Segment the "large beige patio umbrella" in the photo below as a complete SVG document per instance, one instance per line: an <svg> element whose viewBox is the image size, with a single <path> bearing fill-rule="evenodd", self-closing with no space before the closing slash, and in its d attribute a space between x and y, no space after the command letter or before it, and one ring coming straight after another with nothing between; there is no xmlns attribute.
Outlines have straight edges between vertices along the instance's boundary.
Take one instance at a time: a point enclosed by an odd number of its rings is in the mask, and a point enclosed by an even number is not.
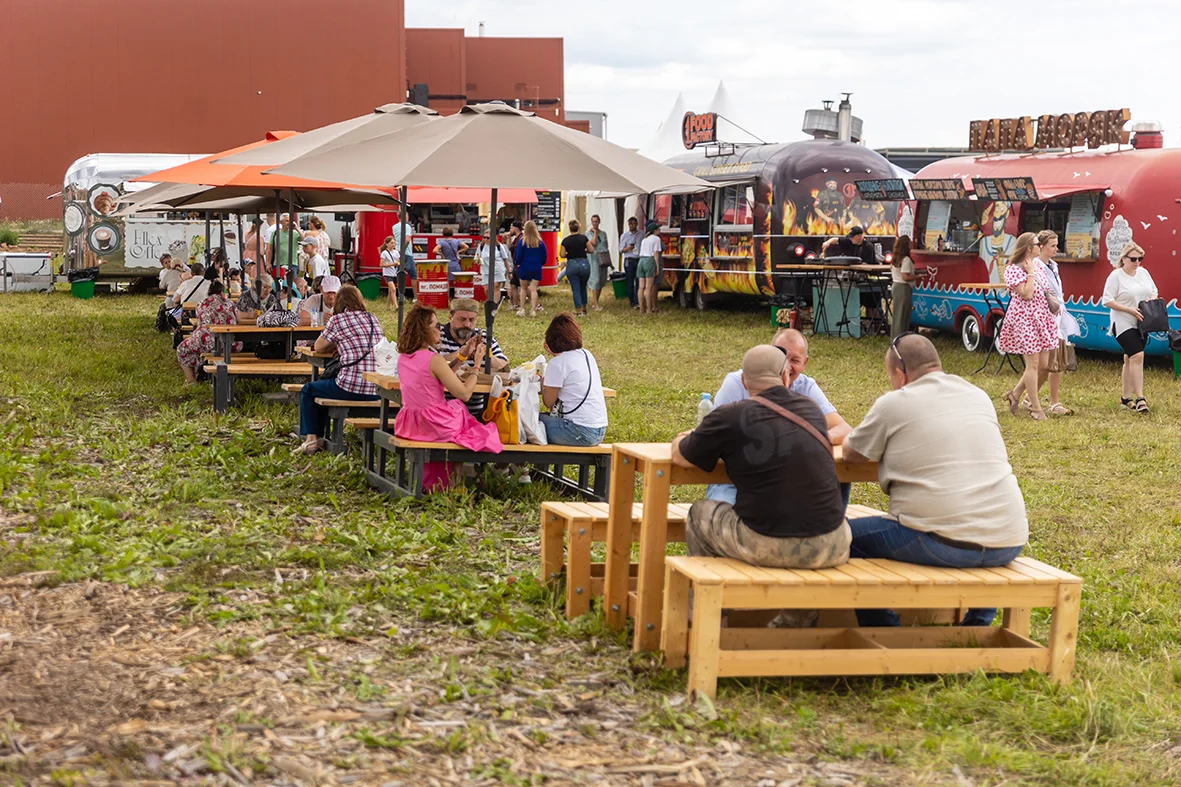
<svg viewBox="0 0 1181 787"><path fill-rule="evenodd" d="M272 209L275 189L233 186L209 186L179 183L161 183L146 189L125 195L119 200L121 207L117 215L125 217L139 213L178 210L226 211L250 211ZM387 206L399 204L399 200L387 192L376 189L327 189L282 189L289 192L295 211L352 212L368 209L372 206Z"/></svg>
<svg viewBox="0 0 1181 787"><path fill-rule="evenodd" d="M636 194L683 186L710 188L708 183L609 142L496 102L465 107L457 114L359 142L330 142L270 172L295 177L351 183L366 186L420 186L490 188L493 213L497 202L497 188L511 187L550 190L594 190ZM485 305L488 342L491 347L494 278L497 244L491 243L487 288L489 298Z"/></svg>

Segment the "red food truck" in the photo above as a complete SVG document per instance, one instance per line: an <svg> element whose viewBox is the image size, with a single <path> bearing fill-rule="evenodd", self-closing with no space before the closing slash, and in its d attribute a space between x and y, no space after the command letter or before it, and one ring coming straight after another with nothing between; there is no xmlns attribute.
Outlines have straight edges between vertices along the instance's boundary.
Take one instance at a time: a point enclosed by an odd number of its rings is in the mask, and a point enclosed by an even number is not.
<svg viewBox="0 0 1181 787"><path fill-rule="evenodd" d="M1127 110L1120 110L1114 123L1109 112L1039 118L1036 138L1029 117L1007 121L978 121L973 127L973 146L989 146L980 122L993 128L994 147L999 146L1000 123L1028 131L1028 139L1009 140L1007 147L1029 147L1030 152L950 158L926 166L910 181L915 217L912 237L918 246L912 256L917 266L927 266L929 274L913 291L912 324L960 333L965 348L975 351L989 346L1003 314L1004 296L963 285L1003 282L1003 269L1021 232L1048 230L1058 233L1065 306L1080 324L1080 335L1070 338L1076 347L1117 353L1121 351L1110 331L1110 312L1100 304L1104 285L1126 242L1134 241L1146 250L1144 263L1169 306L1170 325L1181 328L1177 299L1181 292L1181 235L1181 149L1163 149L1158 125L1141 123L1127 148L1128 136L1118 119L1127 120ZM1036 144L1085 146L1090 143L1118 145L1114 150L1088 149L1046 153L1036 152ZM1168 353L1167 337L1154 333L1145 352L1158 355ZM1105 124L1106 136L1087 138L1099 114Z"/></svg>

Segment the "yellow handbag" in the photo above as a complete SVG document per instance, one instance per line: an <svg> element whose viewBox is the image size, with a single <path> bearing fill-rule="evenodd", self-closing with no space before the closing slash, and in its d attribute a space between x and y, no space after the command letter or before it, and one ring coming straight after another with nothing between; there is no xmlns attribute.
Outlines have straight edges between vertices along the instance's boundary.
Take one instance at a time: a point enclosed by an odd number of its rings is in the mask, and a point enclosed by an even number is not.
<svg viewBox="0 0 1181 787"><path fill-rule="evenodd" d="M481 419L485 423L495 423L502 445L514 445L519 444L519 425L518 402L512 396L511 392L506 391L497 397L490 398Z"/></svg>

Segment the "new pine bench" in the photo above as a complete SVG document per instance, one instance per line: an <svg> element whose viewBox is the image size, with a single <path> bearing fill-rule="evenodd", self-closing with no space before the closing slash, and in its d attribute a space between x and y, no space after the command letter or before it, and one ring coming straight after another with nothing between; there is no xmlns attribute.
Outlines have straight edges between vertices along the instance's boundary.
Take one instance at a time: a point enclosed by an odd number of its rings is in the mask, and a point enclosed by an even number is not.
<svg viewBox="0 0 1181 787"><path fill-rule="evenodd" d="M457 444L404 440L382 430L381 419L347 418L345 423L362 431L366 472L372 486L392 496L423 498L423 471L425 462L440 462L490 464L526 464L541 478L593 501L605 502L611 467L611 445L587 447L552 445L506 445L499 454L469 450ZM566 466L578 467L578 481L564 477ZM389 460L392 456L394 466L392 479L389 475Z"/></svg>
<svg viewBox="0 0 1181 787"><path fill-rule="evenodd" d="M853 559L843 565L823 570L771 569L751 566L732 559L670 556L665 563L665 593L661 645L668 668L683 667L688 657L688 691L714 698L718 677L933 674L984 671L1013 673L1031 669L1048 673L1056 683L1069 682L1074 666L1082 579L1030 558L1021 557L1004 567L987 569L941 569L887 560ZM823 628L793 629L721 627L722 609L911 609L921 607L1004 608L1002 627L931 626L887 628ZM1052 609L1052 622L1046 646L1030 639L1030 611L1036 607Z"/></svg>
<svg viewBox="0 0 1181 787"><path fill-rule="evenodd" d="M606 503L592 503L558 501L541 503L541 569L543 582L556 583L564 565L566 582L566 616L570 621L589 611L592 599L602 597L605 572L603 562L592 562L591 551L592 543L606 543L609 510ZM668 509L669 541L683 542L685 521L689 504L669 504ZM638 541L643 505L634 503L632 520L632 541ZM638 564L632 563L631 568L632 586L638 570Z"/></svg>

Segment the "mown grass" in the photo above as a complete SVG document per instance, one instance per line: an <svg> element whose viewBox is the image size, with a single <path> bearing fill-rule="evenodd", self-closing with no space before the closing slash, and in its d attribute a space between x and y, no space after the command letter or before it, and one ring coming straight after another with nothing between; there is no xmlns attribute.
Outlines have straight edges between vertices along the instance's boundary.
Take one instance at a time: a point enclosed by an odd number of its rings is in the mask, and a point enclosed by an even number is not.
<svg viewBox="0 0 1181 787"><path fill-rule="evenodd" d="M53 569L53 581L100 579L138 585L153 583L186 593L194 615L220 622L254 618L269 627L322 636L373 636L409 620L454 628L464 638L596 638L610 648L625 642L590 617L568 626L553 593L530 580L537 567L536 510L547 491L487 477L490 494L465 489L417 503L390 500L367 489L355 455L293 460L295 408L246 394L240 411L216 417L207 388L184 389L167 337L152 332L155 299L122 295L85 302L59 294L7 296L0 307L0 512L25 517L0 523L0 574ZM1152 414L1144 419L1118 409L1118 363L1109 357L1086 357L1064 385L1064 399L1079 414L1041 424L1003 414L1001 425L1027 501L1032 531L1029 553L1085 577L1077 676L1069 687L1052 687L1041 676L722 681L716 711L668 704L667 695L683 691L683 676L619 649L619 671L647 712L644 723L656 734L702 743L724 737L771 756L791 750L817 751L822 757L902 764L921 782L943 782L955 764L977 784L1163 784L1177 781L1181 736L1181 602L1177 580L1181 557L1180 386L1161 363L1146 372ZM585 339L619 398L610 404L609 440L664 440L692 424L699 392L713 390L751 344L766 340L770 331L766 309L736 307L689 314L666 304L662 313L647 319L606 298L609 309L584 321ZM813 339L811 372L847 419L856 424L884 387L883 340L817 339ZM538 354L546 322L508 316L497 321L499 340L516 362ZM980 363L949 338L938 339L947 370L967 375ZM1014 379L1011 373L970 377L996 399ZM859 484L853 502L884 505L880 490ZM557 293L545 299L550 315L566 302ZM394 316L383 304L377 310L392 334ZM1035 617L1035 636L1044 636L1048 621ZM678 489L679 499L690 500L700 490Z"/></svg>

